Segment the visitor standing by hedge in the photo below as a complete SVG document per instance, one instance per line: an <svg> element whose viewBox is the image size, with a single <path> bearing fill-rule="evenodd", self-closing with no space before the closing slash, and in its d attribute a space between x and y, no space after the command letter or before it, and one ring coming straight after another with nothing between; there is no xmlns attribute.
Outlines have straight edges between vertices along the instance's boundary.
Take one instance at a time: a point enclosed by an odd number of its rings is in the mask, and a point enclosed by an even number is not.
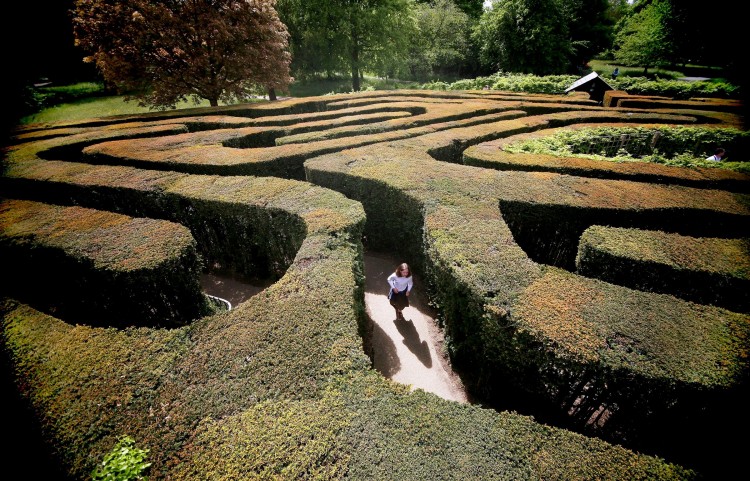
<svg viewBox="0 0 750 481"><path fill-rule="evenodd" d="M723 158L725 154L725 149L721 148L717 148L712 156L706 158L706 160L711 161L721 161Z"/></svg>
<svg viewBox="0 0 750 481"><path fill-rule="evenodd" d="M387 280L390 287L388 296L390 303L394 308L396 312L397 320L404 320L402 312L404 308L409 306L409 296L413 286L413 279L408 263L401 263L393 273L388 276Z"/></svg>

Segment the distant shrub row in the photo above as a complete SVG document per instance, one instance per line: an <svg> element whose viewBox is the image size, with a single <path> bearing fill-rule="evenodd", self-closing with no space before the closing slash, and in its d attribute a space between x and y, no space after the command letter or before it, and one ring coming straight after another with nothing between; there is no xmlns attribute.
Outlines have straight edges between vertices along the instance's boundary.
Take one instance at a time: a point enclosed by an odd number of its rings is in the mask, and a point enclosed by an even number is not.
<svg viewBox="0 0 750 481"><path fill-rule="evenodd" d="M427 90L477 90L488 89L530 93L561 94L581 77L574 75L560 75L540 76L536 75L498 72L489 76L470 79L463 79L450 83L440 81L424 83L420 88ZM660 79L654 80L644 77L624 77L618 80L606 79L606 82L616 90L624 90L631 94L646 95L655 95L681 99L701 97L740 98L740 87L724 82L697 81L693 82Z"/></svg>
<svg viewBox="0 0 750 481"><path fill-rule="evenodd" d="M714 167L746 172L750 172L747 153L750 147L750 132L729 128L671 127L667 126L653 127L642 127L596 127L580 129L562 129L549 136L531 138L507 144L504 148L507 152L545 154L566 156L577 155L616 162L639 161L691 167ZM723 146L732 156L720 163L703 160L718 146Z"/></svg>

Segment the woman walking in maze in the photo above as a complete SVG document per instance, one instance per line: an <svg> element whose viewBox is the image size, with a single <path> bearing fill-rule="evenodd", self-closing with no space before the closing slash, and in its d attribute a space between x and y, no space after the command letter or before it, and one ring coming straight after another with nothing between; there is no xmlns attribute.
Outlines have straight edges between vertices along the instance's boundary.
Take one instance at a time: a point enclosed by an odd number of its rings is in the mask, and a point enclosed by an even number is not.
<svg viewBox="0 0 750 481"><path fill-rule="evenodd" d="M388 276L387 280L390 287L388 296L390 303L394 308L396 312L396 320L404 320L402 312L404 308L409 306L409 296L413 286L413 279L408 263L401 263L393 273Z"/></svg>

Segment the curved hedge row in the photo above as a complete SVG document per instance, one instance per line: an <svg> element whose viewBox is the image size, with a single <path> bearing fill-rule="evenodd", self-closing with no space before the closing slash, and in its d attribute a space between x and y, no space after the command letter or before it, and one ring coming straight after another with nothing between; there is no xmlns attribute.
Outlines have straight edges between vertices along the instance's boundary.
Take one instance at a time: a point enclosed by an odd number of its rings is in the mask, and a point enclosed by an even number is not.
<svg viewBox="0 0 750 481"><path fill-rule="evenodd" d="M201 292L199 275L202 268L194 240L187 229L178 224L150 219L136 219L113 213L77 207L63 207L28 201L0 201L0 251L4 259L3 290L31 304L40 303L60 317L100 325L124 326L138 324L167 327L182 324L211 312L207 299Z"/></svg>
<svg viewBox="0 0 750 481"><path fill-rule="evenodd" d="M471 93L360 94L122 118L122 124L149 123L142 129L99 128L94 121L11 146L0 182L5 196L87 206L178 222L188 227L207 261L278 278L276 283L229 312L204 318L177 329L118 329L73 325L9 298L2 303L2 340L19 380L62 464L74 479L84 479L122 433L150 450L153 479L255 479L263 477L337 479L698 479L699 473L680 463L695 461L697 441L684 452L670 451L669 439L697 440L714 434L716 447L726 449L724 426L712 422L717 411L738 408L748 399L739 391L747 374L748 318L742 314L588 279L559 268L573 264L579 235L593 223L690 229L702 235L724 230L746 237L750 204L746 194L570 176L547 172L505 172L460 165L464 149L521 132L588 122L722 122L725 114L604 110L574 97ZM499 410L455 403L387 381L371 368L362 348L367 330L362 277L362 234L372 248L393 250L422 271L447 332L453 359L478 396ZM371 134L372 125L347 125L334 132L275 147L274 132L310 129L310 123L356 114L350 108L395 104L404 101L424 109L427 124L410 128ZM185 132L146 140L149 130L168 126ZM601 435L635 450L587 437L559 426ZM234 128L232 115L258 121L255 127ZM308 182L264 177L232 176L239 172L302 178ZM277 129L296 114L309 114L289 129ZM201 128L190 127L190 116L203 116ZM194 175L209 164L215 175ZM533 419L559 423L558 427L544 426ZM226 122L233 130L210 130ZM680 458L679 464L657 456Z"/></svg>
<svg viewBox="0 0 750 481"><path fill-rule="evenodd" d="M362 201L368 216L379 211L391 188L401 189L409 198L410 217L395 211L387 232L378 224L379 247L402 253L401 257L414 254L431 279L455 361L480 397L538 415L546 404L548 419L615 439L629 439L654 449L657 439L693 438L699 430L715 430L715 422L728 404L737 407L747 397L738 394L746 382L747 362L744 345L747 341L748 317L719 309L696 310L680 299L650 295L615 286L605 289L594 281L580 283L578 276L563 276L530 260L572 268L580 233L594 223L677 229L697 235L747 235L748 196L726 192L606 180L598 181L546 173L491 173L436 164L424 154L449 150L456 152L482 139L483 128L508 131L505 124L545 125L534 116L471 129L455 129L381 147L363 147L306 161L308 179ZM536 328L527 292L538 296L546 291L557 293L538 301L556 306L548 315L562 320L563 331ZM657 329L661 340L674 336L673 313L680 312L685 326L680 335L698 336L664 350L649 340ZM592 305L578 313L576 288L595 295ZM405 247L403 231L423 232L423 245ZM571 322L579 316L596 329L584 337ZM610 322L620 318L628 328L626 348L621 347L622 326ZM510 385L519 396L516 402L508 402ZM695 346L724 345L706 353ZM647 301L644 311L634 311L628 307ZM599 306L596 300L610 297L618 301ZM417 208L423 210L424 224L412 212ZM619 112L602 112L602 116L626 115ZM440 160L456 160L457 155L445 155ZM493 198L499 200L500 212L493 208ZM581 113L565 113L572 121ZM696 423L685 429L684 419ZM713 327L690 328L704 323ZM588 113L579 118L589 123ZM726 359L712 358L717 352Z"/></svg>
<svg viewBox="0 0 750 481"><path fill-rule="evenodd" d="M645 291L666 293L702 304L716 305L738 312L750 312L750 239L698 238L663 232L593 226L584 231L581 237L576 262L577 269L583 275Z"/></svg>
<svg viewBox="0 0 750 481"><path fill-rule="evenodd" d="M746 192L750 185L750 175L726 169L699 167L686 168L649 162L608 162L576 155L555 155L535 152L531 153L506 150L506 147L522 144L527 141L551 137L564 130L586 130L598 127L627 128L634 125L615 121L599 124L585 123L508 136L504 138L474 146L464 151L463 162L468 165L503 170L534 171L543 171L587 177L617 179L720 189L742 192ZM642 123L639 127L656 129L664 128L664 124Z"/></svg>

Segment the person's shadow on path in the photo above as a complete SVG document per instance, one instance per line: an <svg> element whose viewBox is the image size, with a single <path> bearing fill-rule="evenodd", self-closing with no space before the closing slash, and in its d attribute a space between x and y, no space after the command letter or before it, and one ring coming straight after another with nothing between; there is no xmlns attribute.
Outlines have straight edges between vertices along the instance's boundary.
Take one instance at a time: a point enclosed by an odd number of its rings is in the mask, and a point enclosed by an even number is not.
<svg viewBox="0 0 750 481"><path fill-rule="evenodd" d="M398 355L396 347L391 339L385 331L376 323L370 319L370 326L372 326L372 331L371 335L373 345L379 348L373 349L371 357L373 362L374 367L386 377L391 379L401 368L401 364Z"/></svg>
<svg viewBox="0 0 750 481"><path fill-rule="evenodd" d="M414 325L410 320L403 319L394 321L396 327L398 331L404 338L403 342L406 347L419 359L422 364L428 368L432 368L432 361L427 342L424 340L420 340L419 334Z"/></svg>

